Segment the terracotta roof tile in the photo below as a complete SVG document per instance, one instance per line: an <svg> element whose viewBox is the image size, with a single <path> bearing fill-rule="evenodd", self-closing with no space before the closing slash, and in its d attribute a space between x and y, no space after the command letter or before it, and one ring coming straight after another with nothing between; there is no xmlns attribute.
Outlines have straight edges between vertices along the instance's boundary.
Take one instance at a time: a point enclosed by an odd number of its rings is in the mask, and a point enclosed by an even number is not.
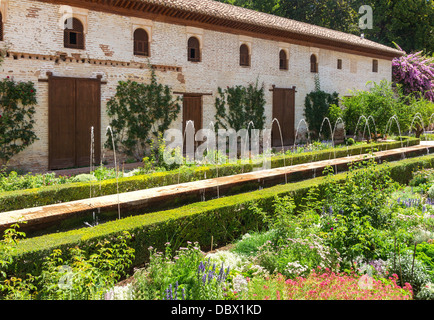
<svg viewBox="0 0 434 320"><path fill-rule="evenodd" d="M212 0L141 0L142 2L151 3L161 6L200 14L241 23L297 34L306 37L314 37L319 39L339 42L363 48L371 49L383 52L390 55L400 55L403 53L396 49L350 34L321 27L273 15L231 5Z"/></svg>

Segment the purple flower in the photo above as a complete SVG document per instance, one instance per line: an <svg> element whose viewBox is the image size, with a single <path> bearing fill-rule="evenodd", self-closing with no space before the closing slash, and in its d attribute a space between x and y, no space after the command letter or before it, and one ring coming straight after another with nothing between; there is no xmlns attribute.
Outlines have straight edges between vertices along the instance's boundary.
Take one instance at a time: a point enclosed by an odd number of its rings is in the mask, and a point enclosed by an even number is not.
<svg viewBox="0 0 434 320"><path fill-rule="evenodd" d="M393 68L393 81L402 85L404 94L408 95L413 94L426 99L430 101L434 101L434 58L423 57L422 52L418 52L413 54L405 54L404 56L394 59L392 64Z"/></svg>
<svg viewBox="0 0 434 320"><path fill-rule="evenodd" d="M168 288L168 289L165 290L166 295L165 296L163 299L164 300L178 300L178 291L179 285L177 280L173 288L171 283ZM182 299L185 300L185 291L183 287L182 290Z"/></svg>

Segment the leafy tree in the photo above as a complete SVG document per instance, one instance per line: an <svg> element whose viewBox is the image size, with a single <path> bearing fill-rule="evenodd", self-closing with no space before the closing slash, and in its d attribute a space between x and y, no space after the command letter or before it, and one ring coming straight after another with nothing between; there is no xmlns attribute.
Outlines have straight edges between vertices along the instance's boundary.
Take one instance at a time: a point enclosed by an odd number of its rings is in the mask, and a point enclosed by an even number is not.
<svg viewBox="0 0 434 320"><path fill-rule="evenodd" d="M142 160L145 153L149 151L151 143L167 130L172 122L177 119L181 108L179 102L180 98L173 99L169 86L164 86L158 83L154 70L152 68L150 84L138 83L134 81L120 81L115 95L107 104L107 112L111 119L110 125L113 129L116 149L129 156L135 157L138 161ZM108 139L106 143L106 147L112 149L112 137L108 134Z"/></svg>
<svg viewBox="0 0 434 320"><path fill-rule="evenodd" d="M284 17L344 32L352 33L358 35L363 33L367 39L387 45L392 46L394 42L398 43L408 52L424 50L428 54L434 53L434 0L402 0L398 1L388 0L270 0L219 0L227 3ZM370 5L373 9L373 29L360 30L358 24L360 17L359 8L364 5Z"/></svg>
<svg viewBox="0 0 434 320"><path fill-rule="evenodd" d="M32 82L15 82L7 77L0 82L0 164L4 164L8 161L15 155L22 151L38 139L33 129L35 123L33 116L35 113L35 106L37 102L36 97L36 91Z"/></svg>
<svg viewBox="0 0 434 320"><path fill-rule="evenodd" d="M345 32L357 32L357 14L351 5L353 1L349 0L343 0L339 1L333 0L262 0L257 1L249 0L220 0L220 1L250 9L272 14L295 20L325 27Z"/></svg>
<svg viewBox="0 0 434 320"><path fill-rule="evenodd" d="M364 29L365 37L371 40L390 46L392 46L394 42L399 44L405 51L410 52L423 50L428 53L434 52L434 4L433 0L402 0L398 1L386 0L358 0L354 2L355 7L359 7L362 5L371 5L373 9L374 21L374 27L372 30Z"/></svg>
<svg viewBox="0 0 434 320"><path fill-rule="evenodd" d="M300 21L344 32L353 33L358 33L358 16L356 11L351 5L352 1L344 0L340 1L332 0L307 0L280 0L278 14L281 16Z"/></svg>
<svg viewBox="0 0 434 320"><path fill-rule="evenodd" d="M255 10L262 12L274 14L278 14L279 13L280 5L280 1L278 0L263 0L259 1L249 0L220 0L220 2L224 2L230 4L239 6L250 9Z"/></svg>

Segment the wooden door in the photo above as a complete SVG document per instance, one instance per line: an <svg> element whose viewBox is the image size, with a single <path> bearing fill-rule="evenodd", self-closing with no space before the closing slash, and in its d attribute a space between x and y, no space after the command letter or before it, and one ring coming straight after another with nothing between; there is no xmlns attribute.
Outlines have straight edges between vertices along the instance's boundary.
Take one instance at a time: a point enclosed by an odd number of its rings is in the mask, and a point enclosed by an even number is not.
<svg viewBox="0 0 434 320"><path fill-rule="evenodd" d="M100 80L94 79L76 79L76 167L89 166L90 164L91 138L91 127L94 127L94 144L93 148L94 152L94 159L95 163L99 162L101 148L100 147L101 134L100 121Z"/></svg>
<svg viewBox="0 0 434 320"><path fill-rule="evenodd" d="M195 136L197 131L203 128L203 113L202 100L202 96L198 95L187 95L187 94L183 96L183 136L186 129L187 122L191 120L193 122L195 130Z"/></svg>
<svg viewBox="0 0 434 320"><path fill-rule="evenodd" d="M100 140L100 79L85 79L54 77L49 77L49 169L51 170L84 166L90 166L91 127L94 126L94 147L95 153L94 158L96 163L99 163L101 145Z"/></svg>
<svg viewBox="0 0 434 320"><path fill-rule="evenodd" d="M75 90L73 90L75 83L74 79L62 78L56 78L50 77L49 80L49 169L71 168L75 166Z"/></svg>
<svg viewBox="0 0 434 320"><path fill-rule="evenodd" d="M289 146L293 144L295 139L295 88L289 89L277 88L273 88L273 118L277 119L278 123L274 122L272 129L272 147L281 147L283 139L283 146ZM280 124L280 130L278 129ZM282 133L282 139L280 138Z"/></svg>

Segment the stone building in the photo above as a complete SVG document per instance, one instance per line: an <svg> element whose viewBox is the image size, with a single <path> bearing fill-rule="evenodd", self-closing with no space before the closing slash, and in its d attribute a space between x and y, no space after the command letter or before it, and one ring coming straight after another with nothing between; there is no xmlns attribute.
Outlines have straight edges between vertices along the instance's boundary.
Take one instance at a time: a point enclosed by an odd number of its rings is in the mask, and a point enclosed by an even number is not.
<svg viewBox="0 0 434 320"><path fill-rule="evenodd" d="M36 127L37 141L11 160L10 165L36 171L84 165L89 161L90 125L95 127L95 149L101 148L106 139L106 129L110 120L106 113L106 103L114 95L119 80L148 81L150 76L149 61L155 68L159 82L169 85L174 93L185 96L182 112L172 127L181 129L188 114L205 127L214 119L217 88L238 85L245 85L258 81L265 85L267 122L270 126L272 119L277 116L285 128L285 141L293 141L294 128L303 117L304 97L314 89L314 77L319 76L322 90L344 95L351 89L365 89L368 81L391 80L392 59L401 52L356 36L209 0L0 0L2 43L7 52L0 69L2 78L8 76L17 81L33 81L37 90Z"/></svg>

